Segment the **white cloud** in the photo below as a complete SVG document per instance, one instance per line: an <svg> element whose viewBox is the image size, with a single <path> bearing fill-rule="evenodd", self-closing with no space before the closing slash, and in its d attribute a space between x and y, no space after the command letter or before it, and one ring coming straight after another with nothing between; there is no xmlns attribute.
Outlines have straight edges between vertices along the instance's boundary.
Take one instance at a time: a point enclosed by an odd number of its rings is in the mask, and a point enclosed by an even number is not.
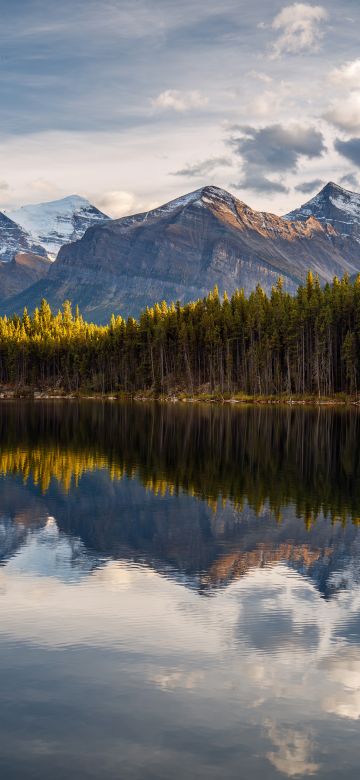
<svg viewBox="0 0 360 780"><path fill-rule="evenodd" d="M340 98L334 101L324 115L325 119L339 128L346 131L351 132L356 131L360 129L360 91L353 91L344 98Z"/></svg>
<svg viewBox="0 0 360 780"><path fill-rule="evenodd" d="M31 189L34 193L38 193L43 196L54 199L58 195L62 195L55 183L49 180L41 178L38 178L31 181L29 185Z"/></svg>
<svg viewBox="0 0 360 780"><path fill-rule="evenodd" d="M294 3L293 5L285 7L275 18L272 23L272 29L280 34L273 46L273 51L274 57L278 57L286 53L292 53L294 54L316 49L323 35L321 24L328 18L328 14L326 10L323 6L313 6L302 3Z"/></svg>
<svg viewBox="0 0 360 780"><path fill-rule="evenodd" d="M192 109L201 108L207 105L209 99L196 90L190 91L182 91L169 89L162 92L155 98L151 100L151 103L154 108L162 110L172 110L178 112L184 112Z"/></svg>
<svg viewBox="0 0 360 780"><path fill-rule="evenodd" d="M0 190L7 190L9 189L9 185L6 181L2 180L0 180Z"/></svg>
<svg viewBox="0 0 360 780"><path fill-rule="evenodd" d="M360 57L354 60L346 62L341 66L332 70L329 76L329 81L336 87L342 90L347 90L344 95L342 94L331 103L329 108L324 114L324 118L337 127L348 132L357 132L360 128Z"/></svg>
<svg viewBox="0 0 360 780"><path fill-rule="evenodd" d="M99 196L94 198L98 207L105 213L114 218L118 218L129 215L140 209L137 205L135 196L132 192L114 190L106 192Z"/></svg>
<svg viewBox="0 0 360 780"><path fill-rule="evenodd" d="M291 98L293 87L290 83L282 81L274 88L269 88L253 96L247 105L247 110L248 114L259 119L271 119L275 114L278 118L285 108L289 109L289 98Z"/></svg>
<svg viewBox="0 0 360 780"><path fill-rule="evenodd" d="M92 203L109 216L115 219L124 217L135 214L145 213L155 208L161 204L152 198L146 198L138 197L136 194L129 191L116 190L112 190L97 194L87 190L86 196Z"/></svg>
<svg viewBox="0 0 360 780"><path fill-rule="evenodd" d="M255 70L251 70L248 72L248 76L254 79L264 83L269 84L273 82L273 79L268 74Z"/></svg>
<svg viewBox="0 0 360 780"><path fill-rule="evenodd" d="M341 66L332 70L329 76L331 83L339 87L343 87L351 89L358 89L360 82L360 58L350 61L348 61Z"/></svg>

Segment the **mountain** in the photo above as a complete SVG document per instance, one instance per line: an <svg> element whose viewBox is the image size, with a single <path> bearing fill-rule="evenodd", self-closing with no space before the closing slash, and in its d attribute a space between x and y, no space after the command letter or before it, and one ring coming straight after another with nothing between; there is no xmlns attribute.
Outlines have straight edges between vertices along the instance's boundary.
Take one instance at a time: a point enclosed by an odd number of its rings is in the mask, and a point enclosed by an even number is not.
<svg viewBox="0 0 360 780"><path fill-rule="evenodd" d="M0 213L0 301L24 292L27 288L46 276L50 263L49 258L54 258L63 243L81 238L89 226L95 223L101 223L109 219L108 217L93 206L85 199L78 196L71 196L60 200L36 205L24 206L10 214Z"/></svg>
<svg viewBox="0 0 360 780"><path fill-rule="evenodd" d="M0 262L0 299L6 299L11 296L14 296L24 291L32 285L45 277L48 272L51 262L48 258L29 252L18 252L11 261Z"/></svg>
<svg viewBox="0 0 360 780"><path fill-rule="evenodd" d="M101 212L86 199L76 195L72 195L59 200L37 204L23 206L16 210L9 212L8 216L25 230L34 242L42 246L50 258L54 259L62 245L80 239L88 228L94 224L109 220L108 216Z"/></svg>
<svg viewBox="0 0 360 780"><path fill-rule="evenodd" d="M102 222L89 228L80 240L62 247L46 278L1 306L1 310L6 313L21 312L25 305L32 310L44 296L55 309L66 299L78 304L86 317L99 322L107 321L113 311L135 316L145 307L163 299L185 302L204 296L217 284L221 293L226 290L230 295L237 287L243 287L248 294L259 282L267 292L282 274L286 289L293 291L305 277L309 268L318 273L321 281L331 280L334 275L353 274L360 270L360 243L350 237L343 238L331 225L321 223L313 217L295 222L270 214L255 211L224 190L209 186L172 201L149 212L120 219Z"/></svg>
<svg viewBox="0 0 360 780"><path fill-rule="evenodd" d="M292 221L306 221L310 217L314 217L324 225L331 225L344 238L350 237L360 242L360 194L349 191L330 181L317 195L299 208L285 215L284 219Z"/></svg>
<svg viewBox="0 0 360 780"><path fill-rule="evenodd" d="M33 240L23 228L2 212L0 212L0 261L6 262L12 260L18 252L31 252L39 255L46 256L46 252L37 242Z"/></svg>

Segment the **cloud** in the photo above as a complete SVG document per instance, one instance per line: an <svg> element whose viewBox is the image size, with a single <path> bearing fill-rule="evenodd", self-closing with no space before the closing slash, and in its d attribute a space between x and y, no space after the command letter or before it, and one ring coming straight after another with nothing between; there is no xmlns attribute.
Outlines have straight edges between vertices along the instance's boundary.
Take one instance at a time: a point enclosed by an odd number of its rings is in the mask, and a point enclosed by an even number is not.
<svg viewBox="0 0 360 780"><path fill-rule="evenodd" d="M266 174L290 172L296 171L299 159L303 157L310 159L320 156L325 149L323 134L312 127L308 128L294 124L286 127L280 124L273 124L261 128L246 126L235 126L231 128L233 135L227 142L241 159L243 164L243 175L239 182L233 185L236 189L250 189L259 193L288 193L288 188L284 182L270 178Z"/></svg>
<svg viewBox="0 0 360 780"><path fill-rule="evenodd" d="M316 179L309 181L300 183L295 186L295 190L301 193L306 194L310 194L315 191L319 189L324 185L324 181L320 179Z"/></svg>
<svg viewBox="0 0 360 780"><path fill-rule="evenodd" d="M299 158L303 156L309 159L320 157L325 150L324 139L321 132L312 127L307 128L299 125L293 125L286 127L280 124L276 124L258 128L246 126L239 127L240 135L231 138L229 142L237 154L242 157L246 164L250 166L259 166L262 170L278 172L283 171L295 171Z"/></svg>
<svg viewBox="0 0 360 780"><path fill-rule="evenodd" d="M354 173L348 173L341 177L340 182L341 185L344 185L354 189L355 191L359 189L360 185L358 180Z"/></svg>
<svg viewBox="0 0 360 780"><path fill-rule="evenodd" d="M247 113L259 119L265 120L274 116L275 115L279 116L280 112L284 109L288 102L289 98L293 98L293 85L289 83L282 81L273 88L265 89L264 91L254 95L246 106Z"/></svg>
<svg viewBox="0 0 360 780"><path fill-rule="evenodd" d="M96 201L96 205L105 213L114 218L119 218L139 210L136 204L136 198L132 193L125 191L109 191L94 199Z"/></svg>
<svg viewBox="0 0 360 780"><path fill-rule="evenodd" d="M3 191L8 190L9 188L9 184L4 180L0 180L0 190Z"/></svg>
<svg viewBox="0 0 360 780"><path fill-rule="evenodd" d="M353 91L344 98L340 98L333 102L329 110L324 113L324 117L325 119L339 128L346 131L351 132L360 128L360 91Z"/></svg>
<svg viewBox="0 0 360 780"><path fill-rule="evenodd" d="M265 194L276 193L286 193L290 190L281 182L272 180L263 175L256 167L254 168L248 166L244 178L238 182L231 185L234 189L241 190L243 189Z"/></svg>
<svg viewBox="0 0 360 780"><path fill-rule="evenodd" d="M59 189L55 183L51 181L44 178L38 178L31 181L29 185L32 191L46 197L50 198L54 198L58 195L62 195Z"/></svg>
<svg viewBox="0 0 360 780"><path fill-rule="evenodd" d="M337 152L348 159L357 166L360 166L360 138L355 137L345 141L340 139L336 139L334 145Z"/></svg>
<svg viewBox="0 0 360 780"><path fill-rule="evenodd" d="M169 89L162 92L155 98L151 99L151 103L154 108L162 110L170 110L178 112L184 112L193 109L202 108L208 104L208 98L196 90L188 91L182 91Z"/></svg>
<svg viewBox="0 0 360 780"><path fill-rule="evenodd" d="M176 176L199 177L211 174L217 167L230 167L232 164L228 157L213 157L196 163L187 165L183 168L177 171L171 173L171 175Z"/></svg>
<svg viewBox="0 0 360 780"><path fill-rule="evenodd" d="M330 83L342 88L358 89L360 82L360 58L346 62L341 66L332 70L329 76Z"/></svg>
<svg viewBox="0 0 360 780"><path fill-rule="evenodd" d="M280 34L273 44L273 56L278 57L287 53L296 54L308 51L317 50L319 42L323 36L322 23L326 21L328 17L326 9L322 6L314 6L302 3L295 3L282 9L272 22L272 29Z"/></svg>
<svg viewBox="0 0 360 780"><path fill-rule="evenodd" d="M268 84L272 83L273 81L272 76L271 78L268 74L255 70L250 70L247 75L252 78L261 82Z"/></svg>

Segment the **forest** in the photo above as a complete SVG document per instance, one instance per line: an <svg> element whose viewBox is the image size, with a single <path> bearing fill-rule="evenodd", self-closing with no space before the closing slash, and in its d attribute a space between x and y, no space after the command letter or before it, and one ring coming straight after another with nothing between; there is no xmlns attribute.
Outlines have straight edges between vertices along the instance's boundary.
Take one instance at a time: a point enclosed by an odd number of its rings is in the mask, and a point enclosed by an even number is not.
<svg viewBox="0 0 360 780"><path fill-rule="evenodd" d="M318 279L309 272L306 282L292 295L284 291L281 278L268 296L259 286L247 298L240 289L230 297L220 296L216 287L206 298L185 305L160 303L146 309L137 320L113 315L108 325L98 325L85 321L78 310L73 311L69 300L64 303L61 311L54 313L44 299L31 317L25 308L22 316L0 317L0 384L6 387L56 389L63 392L128 393L148 392L155 395L216 393L276 396L308 395L331 396L340 393L356 395L360 386L359 363L360 329L360 276L352 281L346 276L322 287Z"/></svg>

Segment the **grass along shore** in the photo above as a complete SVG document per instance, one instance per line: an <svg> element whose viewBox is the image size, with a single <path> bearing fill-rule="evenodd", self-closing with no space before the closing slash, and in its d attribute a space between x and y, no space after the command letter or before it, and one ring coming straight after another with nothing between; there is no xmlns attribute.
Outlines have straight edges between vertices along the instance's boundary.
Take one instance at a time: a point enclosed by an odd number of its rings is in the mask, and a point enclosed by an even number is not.
<svg viewBox="0 0 360 780"><path fill-rule="evenodd" d="M212 392L208 391L193 393L182 391L176 391L165 393L159 393L149 390L130 393L121 392L113 393L101 393L89 391L85 389L70 393L60 388L41 388L0 386L0 400L93 400L127 402L188 403L227 404L252 405L346 406L360 406L360 394L350 394L341 393L331 396L324 396L312 394L296 395L283 394L279 395L252 395L241 393L223 393L219 391Z"/></svg>

